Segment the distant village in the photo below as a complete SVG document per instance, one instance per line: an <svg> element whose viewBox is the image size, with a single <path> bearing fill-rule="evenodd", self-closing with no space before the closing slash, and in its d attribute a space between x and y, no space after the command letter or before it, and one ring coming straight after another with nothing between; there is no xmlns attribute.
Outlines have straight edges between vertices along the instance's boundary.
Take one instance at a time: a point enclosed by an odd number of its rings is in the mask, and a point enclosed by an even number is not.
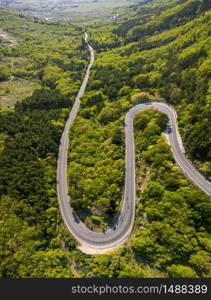
<svg viewBox="0 0 211 300"><path fill-rule="evenodd" d="M112 22L113 21L117 21L119 18L119 14L117 12L117 14L111 17Z"/></svg>

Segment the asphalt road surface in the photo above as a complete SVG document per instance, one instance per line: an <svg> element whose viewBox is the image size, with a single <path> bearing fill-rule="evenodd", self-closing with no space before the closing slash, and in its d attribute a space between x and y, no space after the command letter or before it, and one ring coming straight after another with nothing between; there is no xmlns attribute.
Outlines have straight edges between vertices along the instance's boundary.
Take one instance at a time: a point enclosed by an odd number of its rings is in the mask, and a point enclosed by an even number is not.
<svg viewBox="0 0 211 300"><path fill-rule="evenodd" d="M75 119L80 105L80 99L84 93L87 84L89 79L90 70L94 62L94 50L88 43L88 36L85 32L85 42L87 43L91 56L90 62L80 89L76 98L63 132L60 145L57 170L57 191L59 204L62 216L68 230L80 244L85 245L93 249L107 249L116 247L126 240L126 239L131 232L133 227L135 215L136 189L135 172L135 150L134 143L133 120L136 113L151 108L153 108L167 115L169 119L169 126L171 129L169 135L169 140L172 152L177 163L180 167L185 175L197 186L207 194L211 196L211 184L196 170L192 164L186 157L177 125L177 118L175 110L167 104L158 102L150 102L137 105L130 109L126 115L125 120L125 182L124 195L120 213L116 218L115 224L104 232L100 233L94 232L88 229L76 214L70 204L70 198L68 194L67 171L67 161L69 140L68 136L70 127Z"/></svg>

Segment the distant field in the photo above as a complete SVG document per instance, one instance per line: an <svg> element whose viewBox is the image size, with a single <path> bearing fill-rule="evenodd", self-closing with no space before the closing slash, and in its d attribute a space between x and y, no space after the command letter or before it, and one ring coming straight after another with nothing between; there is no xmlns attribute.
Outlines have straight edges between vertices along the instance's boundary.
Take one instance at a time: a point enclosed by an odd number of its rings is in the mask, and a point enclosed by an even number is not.
<svg viewBox="0 0 211 300"><path fill-rule="evenodd" d="M26 97L31 95L35 89L39 88L40 86L36 80L33 81L19 78L15 78L12 80L1 82L0 83L0 110L2 109L13 108L16 102L23 100Z"/></svg>
<svg viewBox="0 0 211 300"><path fill-rule="evenodd" d="M81 20L89 22L97 21L108 18L112 15L114 9L124 7L132 4L136 2L140 2L143 0L41 0L2 0L3 6L18 10L21 12L28 13L49 18L56 18L73 21Z"/></svg>

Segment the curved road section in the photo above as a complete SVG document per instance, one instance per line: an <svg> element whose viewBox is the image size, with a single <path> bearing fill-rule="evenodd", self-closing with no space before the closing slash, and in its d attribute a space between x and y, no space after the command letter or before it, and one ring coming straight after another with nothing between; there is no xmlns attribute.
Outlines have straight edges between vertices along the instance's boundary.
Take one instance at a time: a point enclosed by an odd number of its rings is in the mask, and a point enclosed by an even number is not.
<svg viewBox="0 0 211 300"><path fill-rule="evenodd" d="M68 230L80 244L84 245L92 249L101 250L111 249L118 246L123 243L131 232L134 223L135 213L136 194L135 169L135 154L134 139L133 124L134 116L139 112L148 109L153 108L167 115L169 120L169 125L170 129L169 138L172 152L177 163L181 168L185 175L197 186L207 194L211 196L211 185L194 167L189 160L185 157L184 150L177 126L177 116L175 110L166 104L157 102L151 102L137 105L130 109L125 118L125 169L125 183L124 196L120 213L116 218L115 224L103 233L94 232L88 229L76 214L70 204L70 198L68 194L67 169L67 162L69 139L68 134L71 126L76 117L80 104L80 99L84 93L89 77L91 68L94 62L94 50L88 43L88 36L85 32L85 41L87 44L91 55L91 59L83 81L65 126L61 140L59 152L57 171L57 189L58 199L62 216Z"/></svg>

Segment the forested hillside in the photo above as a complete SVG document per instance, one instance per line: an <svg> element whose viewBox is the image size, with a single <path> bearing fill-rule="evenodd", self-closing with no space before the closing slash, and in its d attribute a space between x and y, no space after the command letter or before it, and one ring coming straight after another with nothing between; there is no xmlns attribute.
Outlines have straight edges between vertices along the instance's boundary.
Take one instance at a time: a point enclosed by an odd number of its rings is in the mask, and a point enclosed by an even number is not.
<svg viewBox="0 0 211 300"><path fill-rule="evenodd" d="M0 184L1 202L0 207L1 215L0 252L1 265L0 270L1 277L69 277L73 276L70 270L66 253L62 248L62 242L66 232L63 225L61 225L56 193L56 169L59 143L65 121L79 87L88 59L87 52L81 43L83 36L81 32L73 26L54 23L44 23L37 19L31 18L27 19L4 11L0 11L1 24L3 31L9 33L17 42L9 46L3 37L1 43L1 68L0 87L3 83L9 90L11 82L23 84L28 84L32 81L36 81L39 87L34 91L30 90L31 95L25 99L19 98L13 100L18 101L13 109L4 109L10 105L4 105L0 117L0 126L1 130L0 139ZM67 240L72 240L67 235Z"/></svg>
<svg viewBox="0 0 211 300"><path fill-rule="evenodd" d="M166 127L167 120L161 113L150 110L137 115L135 123L137 200L135 227L127 244L110 254L97 256L84 255L76 247L76 243L66 230L59 212L56 194L56 169L59 143L65 121L81 82L90 55L82 42L82 29L69 24L45 21L0 10L1 30L7 33L8 39L0 37L0 94L1 98L0 129L0 190L1 196L0 277L211 277L210 255L211 247L210 229L211 211L210 198L197 188L183 175L173 159L166 137L162 133ZM205 176L210 177L210 60L210 4L208 0L147 0L124 11L117 22L90 25L86 28L90 36L90 42L96 51L96 59L86 93L82 99L78 117L70 131L70 141L68 175L71 204L88 227L99 232L112 223L115 214L119 209L124 186L125 159L124 132L124 118L127 111L135 104L151 100L166 101L177 109L179 125L187 154ZM20 86L27 88L16 93Z"/></svg>
<svg viewBox="0 0 211 300"><path fill-rule="evenodd" d="M88 90L83 98L80 114L70 133L69 175L71 203L84 222L92 229L106 228L112 222L115 212L119 210L124 181L124 131L123 120L128 109L138 103L151 100L165 101L173 105L177 110L180 129L187 154L206 177L210 176L210 57L210 14L208 1L146 1L145 5L133 7L129 14L129 18L112 24L91 26L91 42L97 53ZM211 212L211 204L209 198L191 184L176 166L165 138L160 136L166 123L161 120L157 123L150 119L148 113L143 113L140 122L139 134L136 141L137 157L137 186L138 198L135 237L125 252L132 250L141 259L145 258L149 265L158 267L168 272L172 276L204 276L210 272L209 249L210 238L208 231ZM197 257L201 263L206 260L206 271L197 271L191 257Z"/></svg>
<svg viewBox="0 0 211 300"><path fill-rule="evenodd" d="M96 67L96 76L99 80L97 65L106 65L107 70L114 69L112 77L101 69L101 74L106 74L102 79L105 93L112 97L117 97L117 94L123 83L132 89L137 88L162 98L177 107L181 129L187 150L191 158L204 162L202 169L210 175L206 161L208 160L210 146L209 142L208 115L210 111L210 91L209 87L210 65L210 10L209 12L210 4L207 0L188 1L167 1L169 6L159 6L159 1L155 1L155 8L151 3L138 9L136 13L139 16L115 26L112 31L113 39L125 46L118 47L99 56ZM101 42L103 35L97 27L93 34L94 38L99 32L99 37L93 39L94 48L101 51L108 48ZM112 89L106 92L106 88L112 81ZM112 78L119 72L115 83ZM174 4L173 8L168 8L172 2ZM141 24L137 25L137 18ZM175 6L176 2L180 3Z"/></svg>

